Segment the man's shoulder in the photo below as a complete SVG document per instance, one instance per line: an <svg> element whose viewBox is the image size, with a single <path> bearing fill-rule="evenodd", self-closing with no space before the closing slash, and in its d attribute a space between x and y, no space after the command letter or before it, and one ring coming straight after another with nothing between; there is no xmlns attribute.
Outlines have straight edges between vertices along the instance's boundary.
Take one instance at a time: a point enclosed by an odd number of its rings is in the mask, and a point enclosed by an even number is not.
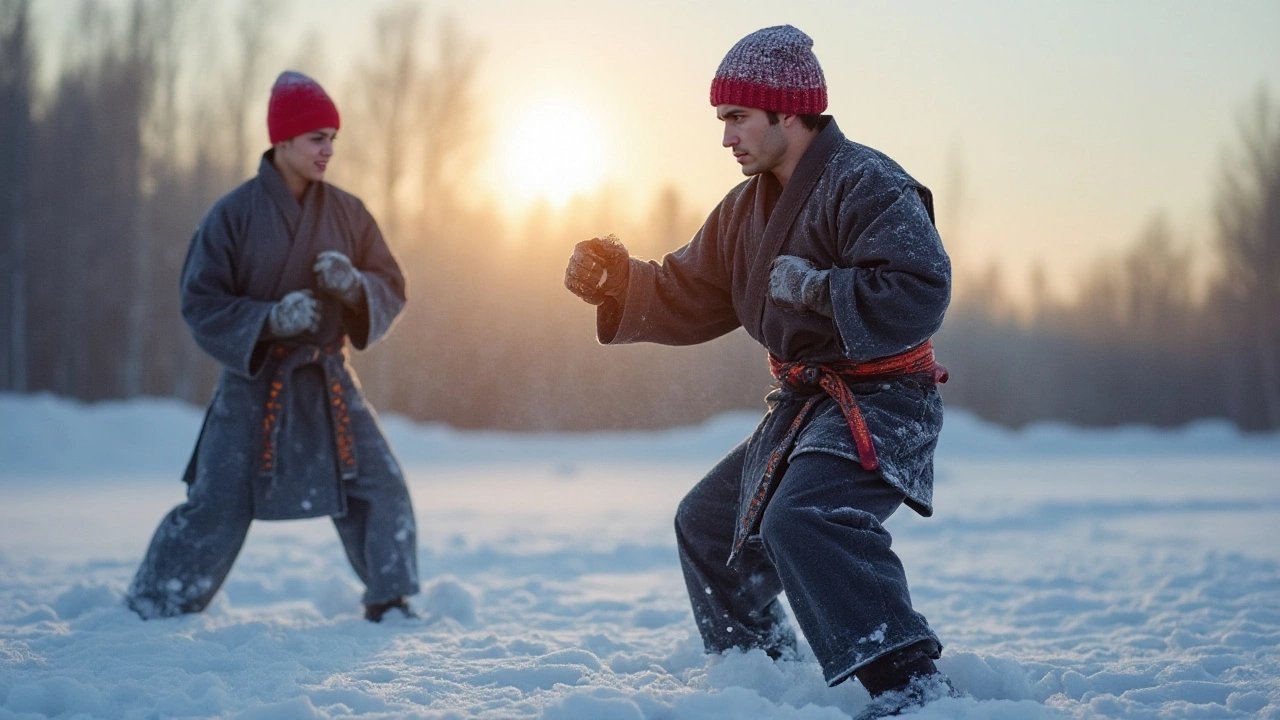
<svg viewBox="0 0 1280 720"><path fill-rule="evenodd" d="M354 215L371 215L362 199L356 195L324 180L327 204L335 205Z"/></svg>
<svg viewBox="0 0 1280 720"><path fill-rule="evenodd" d="M759 176L752 176L742 181L727 192L720 204L728 206L735 204L746 198L753 197L759 182Z"/></svg>
<svg viewBox="0 0 1280 720"><path fill-rule="evenodd" d="M727 219L748 211L754 206L756 195L760 190L761 182L761 175L756 175L745 179L728 191L713 212Z"/></svg>
<svg viewBox="0 0 1280 720"><path fill-rule="evenodd" d="M356 195L328 181L324 181L325 188L331 200L355 206L364 206L363 201Z"/></svg>
<svg viewBox="0 0 1280 720"><path fill-rule="evenodd" d="M929 188L909 174L901 165L884 152L845 138L834 161L828 165L829 172L837 173L838 182L832 184L841 195L852 199L851 207L860 208L859 212L870 211L873 215L913 189L925 205L931 222L934 218L932 194Z"/></svg>
<svg viewBox="0 0 1280 720"><path fill-rule="evenodd" d="M859 180L871 181L875 183L884 182L900 186L919 184L898 162L882 151L846 138L838 149L834 160L828 167L840 175L854 176Z"/></svg>
<svg viewBox="0 0 1280 720"><path fill-rule="evenodd" d="M256 193L260 192L260 183L259 178L255 176L247 179L215 201L206 215L211 218L243 215L247 213L253 205L252 200Z"/></svg>

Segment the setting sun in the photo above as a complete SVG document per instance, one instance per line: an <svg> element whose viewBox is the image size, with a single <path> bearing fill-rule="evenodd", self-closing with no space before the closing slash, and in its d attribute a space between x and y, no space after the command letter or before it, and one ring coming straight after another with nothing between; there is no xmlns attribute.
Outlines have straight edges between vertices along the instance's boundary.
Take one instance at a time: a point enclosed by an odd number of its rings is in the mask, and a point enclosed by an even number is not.
<svg viewBox="0 0 1280 720"><path fill-rule="evenodd" d="M502 182L517 202L528 202L540 199L561 206L574 195L595 188L603 178L605 168L604 143L597 124L589 115L579 108L567 103L548 103L529 108L526 112L513 118L499 139L497 160Z"/></svg>

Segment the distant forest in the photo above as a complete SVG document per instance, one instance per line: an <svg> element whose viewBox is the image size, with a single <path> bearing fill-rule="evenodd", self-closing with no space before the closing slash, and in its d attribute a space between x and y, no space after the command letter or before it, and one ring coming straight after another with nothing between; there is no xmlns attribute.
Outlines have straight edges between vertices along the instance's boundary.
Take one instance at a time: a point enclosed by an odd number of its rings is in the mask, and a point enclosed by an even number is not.
<svg viewBox="0 0 1280 720"><path fill-rule="evenodd" d="M513 227L494 208L461 201L473 161L486 148L475 72L482 50L459 26L407 2L374 13L376 51L348 71L356 81L344 86L317 72L343 110L344 136L361 138L358 152L341 152L335 182L367 200L409 278L410 306L389 338L354 360L366 392L379 410L462 427L537 431L656 427L695 422L728 410L760 411L770 381L764 351L740 331L703 346L600 348L594 338L594 312L561 287L565 257L545 250L595 235L616 232L636 255L656 258L688 241L710 208L692 208L675 191L662 192L644 212L623 211L608 191L572 201L564 210L537 209ZM206 403L219 368L193 344L178 311L178 277L192 231L212 202L254 172L256 152L265 148L264 98L277 70L264 60L278 0L244 0L238 4L225 67L183 69L183 45L194 33L191 4L180 0L135 0L122 12L86 1L77 20L77 39L60 54L53 86L38 87L37 70L45 54L32 33L32 0L0 0L0 391L51 392L88 401L149 395ZM1129 249L1098 261L1069 301L1043 296L1015 305L998 268L956 278L955 301L935 344L953 379L942 389L947 403L1010 427L1047 419L1090 425L1145 423L1167 426L1218 416L1249 430L1280 429L1280 111L1262 90L1243 108L1218 180L1210 259L1185 251L1159 216ZM1194 262L1218 266L1207 289L1194 289ZM290 66L312 73L313 61L303 57Z"/></svg>

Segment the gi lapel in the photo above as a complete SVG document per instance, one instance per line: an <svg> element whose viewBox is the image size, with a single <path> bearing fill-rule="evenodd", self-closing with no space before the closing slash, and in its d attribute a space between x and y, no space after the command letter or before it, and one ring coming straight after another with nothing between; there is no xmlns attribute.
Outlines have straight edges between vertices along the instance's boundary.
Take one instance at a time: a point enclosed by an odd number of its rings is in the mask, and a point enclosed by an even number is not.
<svg viewBox="0 0 1280 720"><path fill-rule="evenodd" d="M773 260L777 257L795 221L822 175L825 168L844 139L834 120L830 119L827 125L814 140L801 159L781 195L765 227L762 239L749 275L746 297L750 304L747 318L751 318L755 326L750 333L755 337L760 338L764 311L767 300L769 274Z"/></svg>
<svg viewBox="0 0 1280 720"><path fill-rule="evenodd" d="M319 251L317 235L326 200L325 182L311 182L303 195L298 222L292 234L290 249L281 273L281 280L295 287L306 287L315 289L314 276L312 269Z"/></svg>
<svg viewBox="0 0 1280 720"><path fill-rule="evenodd" d="M259 165L258 176L259 180L269 197L280 211L292 238L296 232L302 209L285 182L272 163L272 151L268 151L263 155Z"/></svg>
<svg viewBox="0 0 1280 720"><path fill-rule="evenodd" d="M315 246L315 240L326 198L324 182L311 182L307 188L300 203L293 195L284 180L275 169L267 152L263 157L259 170L259 177L268 195L281 212L289 232L289 251L281 268L274 290L274 297L281 297L289 292L302 288L314 288L312 268L318 250Z"/></svg>

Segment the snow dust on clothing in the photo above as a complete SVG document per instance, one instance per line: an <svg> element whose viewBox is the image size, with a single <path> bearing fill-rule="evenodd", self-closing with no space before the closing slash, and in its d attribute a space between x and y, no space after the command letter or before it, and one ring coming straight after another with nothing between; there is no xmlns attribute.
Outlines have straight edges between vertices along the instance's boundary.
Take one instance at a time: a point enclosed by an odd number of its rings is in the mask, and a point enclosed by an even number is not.
<svg viewBox="0 0 1280 720"><path fill-rule="evenodd" d="M867 664L897 650L922 642L936 658L942 647L923 616L912 609L905 573L881 524L903 500L923 515L932 513L933 457L942 422L942 404L932 374L925 378L908 375L851 384L880 461L877 471L864 473L848 422L833 399L823 396L804 419L799 417L819 389L780 384L768 397L768 411L754 433L686 496L677 519L677 543L696 619L708 653L730 646L759 647L782 655L790 643L775 597L784 590L830 684L839 683ZM596 327L602 343L650 342L678 345L705 342L742 326L780 362L862 362L898 355L923 345L939 329L949 300L950 264L934 226L930 193L885 155L845 139L832 118L825 122L783 189L771 172L752 177L730 192L688 244L658 262L632 260L626 294L599 307ZM833 317L787 311L766 302L772 260L782 254L800 257L829 272ZM872 489L877 483L893 497L887 506ZM789 451L786 446L796 422L804 422ZM773 488L761 484L767 473L782 479ZM817 454L840 462L803 462ZM778 499L808 497L800 506Z"/></svg>
<svg viewBox="0 0 1280 720"><path fill-rule="evenodd" d="M299 202L272 164L269 151L260 162L258 175L219 200L203 220L191 243L181 281L182 311L197 343L223 367L184 478L189 485L188 499L161 522L131 590L136 605L148 598L160 614L203 609L225 578L253 519L275 520L332 516L353 566L367 587L365 602L382 602L418 591L414 514L400 467L347 359L350 345L363 350L388 332L406 303L405 280L373 217L358 198L324 182L311 182ZM353 309L319 291L312 268L317 254L334 250L347 255L362 275L363 304ZM273 305L290 292L311 289L323 305L319 329L286 339L271 338L266 321Z"/></svg>
<svg viewBox="0 0 1280 720"><path fill-rule="evenodd" d="M783 189L771 172L753 176L730 191L689 243L658 262L631 260L629 285L622 302L608 301L598 309L597 330L601 342L612 344L643 342L682 345L702 343L742 327L780 361L830 362L840 360L862 362L903 353L924 343L940 328L950 297L950 263L934 225L931 193L885 154L846 139L833 119L824 116L825 123ZM942 403L933 381L910 376L889 381L851 384L871 435L883 478L904 493L908 505L925 516L932 514L934 452L942 422ZM829 272L834 319L779 309L766 300L772 260L781 254L803 257ZM857 461L858 454L847 422L834 401L824 397L798 438L790 456L819 451ZM755 433L743 481L747 489L764 474L763 465L805 400L784 388L769 395L769 412Z"/></svg>

